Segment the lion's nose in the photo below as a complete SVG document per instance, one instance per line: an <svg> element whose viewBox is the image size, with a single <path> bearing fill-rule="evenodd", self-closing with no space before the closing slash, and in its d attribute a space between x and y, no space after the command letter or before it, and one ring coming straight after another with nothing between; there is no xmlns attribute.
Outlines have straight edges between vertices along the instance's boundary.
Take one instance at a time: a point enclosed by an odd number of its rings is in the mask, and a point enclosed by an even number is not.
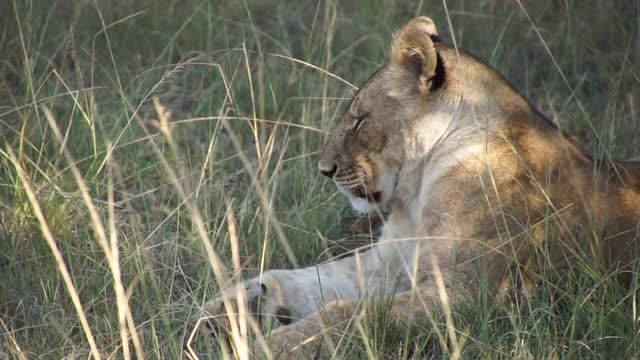
<svg viewBox="0 0 640 360"><path fill-rule="evenodd" d="M335 174L337 170L337 168L336 164L331 164L331 167L324 167L320 166L320 170L321 174L331 179L332 179Z"/></svg>

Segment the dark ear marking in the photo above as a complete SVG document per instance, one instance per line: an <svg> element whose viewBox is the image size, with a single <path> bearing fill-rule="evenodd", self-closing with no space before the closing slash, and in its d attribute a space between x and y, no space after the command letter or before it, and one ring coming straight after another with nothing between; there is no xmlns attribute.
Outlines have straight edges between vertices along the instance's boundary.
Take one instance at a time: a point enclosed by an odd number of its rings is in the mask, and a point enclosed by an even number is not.
<svg viewBox="0 0 640 360"><path fill-rule="evenodd" d="M446 76L446 71L443 60L440 54L437 52L437 62L435 70L435 74L430 80L430 89L435 90L440 88L444 85Z"/></svg>
<svg viewBox="0 0 640 360"><path fill-rule="evenodd" d="M439 58L438 53L433 39L439 40L437 31L432 20L425 17L418 17L409 22L405 28L394 36L390 59L391 64L405 69L417 75L418 88L422 96L426 96L433 87L432 84L435 77ZM436 79L435 84L439 87L442 83L440 79Z"/></svg>

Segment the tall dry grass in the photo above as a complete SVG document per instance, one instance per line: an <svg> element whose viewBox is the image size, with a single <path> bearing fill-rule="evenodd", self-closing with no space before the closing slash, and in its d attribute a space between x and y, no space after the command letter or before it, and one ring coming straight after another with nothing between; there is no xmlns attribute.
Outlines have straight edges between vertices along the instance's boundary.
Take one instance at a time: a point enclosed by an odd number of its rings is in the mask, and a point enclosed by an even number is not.
<svg viewBox="0 0 640 360"><path fill-rule="evenodd" d="M193 337L191 318L220 289L271 268L302 266L337 257L372 242L366 234L350 232L353 215L332 184L318 176L315 163L318 152L355 90L385 59L391 32L419 13L434 18L445 39L478 55L507 76L535 104L598 157L620 159L640 154L639 83L639 3L620 0L603 2L553 1L364 1L360 2L196 1L8 1L0 5L0 264L0 358L220 358L227 343ZM609 278L585 268L566 279L574 292L556 292L552 282L543 286L538 297L510 308L495 304L487 294L479 304L435 314L428 325L400 330L388 328L384 303L376 316L339 344L337 353L349 358L556 358L634 358L640 356L635 289L616 290ZM255 335L255 325L245 316L238 317L235 354L246 359L269 340Z"/></svg>

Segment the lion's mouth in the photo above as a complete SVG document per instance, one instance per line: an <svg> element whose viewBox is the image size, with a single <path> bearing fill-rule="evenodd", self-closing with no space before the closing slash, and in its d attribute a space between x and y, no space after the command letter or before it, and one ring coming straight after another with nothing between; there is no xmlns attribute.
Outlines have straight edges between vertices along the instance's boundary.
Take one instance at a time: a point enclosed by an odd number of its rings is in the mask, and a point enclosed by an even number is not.
<svg viewBox="0 0 640 360"><path fill-rule="evenodd" d="M369 213L371 212L383 203L384 197L383 191L379 191L369 192L365 186L361 186L348 189L338 186L341 192L347 195L354 210L361 213Z"/></svg>
<svg viewBox="0 0 640 360"><path fill-rule="evenodd" d="M352 189L351 192L355 197L367 200L368 202L379 203L382 201L382 191L371 192L367 192L365 188L363 187L358 187L360 188Z"/></svg>
<svg viewBox="0 0 640 360"><path fill-rule="evenodd" d="M380 191L378 191L367 195L366 199L371 202L380 203L382 199L382 192Z"/></svg>
<svg viewBox="0 0 640 360"><path fill-rule="evenodd" d="M381 204L383 200L383 191L372 191L376 190L372 180L367 177L359 177L355 179L347 177L346 181L341 181L334 177L334 182L340 191L352 199L357 199L364 200L368 203L373 204Z"/></svg>

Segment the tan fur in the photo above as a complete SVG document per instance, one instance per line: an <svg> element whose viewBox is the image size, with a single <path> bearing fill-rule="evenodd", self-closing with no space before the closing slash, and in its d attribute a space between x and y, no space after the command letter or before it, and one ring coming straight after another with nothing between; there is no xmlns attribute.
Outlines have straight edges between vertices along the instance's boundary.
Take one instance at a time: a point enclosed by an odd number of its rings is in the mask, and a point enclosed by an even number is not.
<svg viewBox="0 0 640 360"><path fill-rule="evenodd" d="M385 204L392 206L380 241L374 248L351 257L303 269L271 271L244 284L249 301L261 300L260 311L273 314L282 308L295 319L302 319L273 331L274 348L306 358L317 350L316 335L326 329L335 336L367 308L363 300L392 295L391 313L397 321L424 321L428 309L444 301L474 301L482 284L498 294L514 287L530 293L542 277L541 271L551 266L559 278L570 265L583 261L602 274L618 273L622 279L637 266L640 219L640 163L632 162L597 165L538 112L492 68L470 56L429 38L438 35L430 18L416 18L394 37L390 62L377 72L359 91L324 150L318 165L361 211L373 211ZM214 314L224 313L223 299L236 300L236 292L230 291L208 304L207 312ZM445 80L437 86L443 72Z"/></svg>

